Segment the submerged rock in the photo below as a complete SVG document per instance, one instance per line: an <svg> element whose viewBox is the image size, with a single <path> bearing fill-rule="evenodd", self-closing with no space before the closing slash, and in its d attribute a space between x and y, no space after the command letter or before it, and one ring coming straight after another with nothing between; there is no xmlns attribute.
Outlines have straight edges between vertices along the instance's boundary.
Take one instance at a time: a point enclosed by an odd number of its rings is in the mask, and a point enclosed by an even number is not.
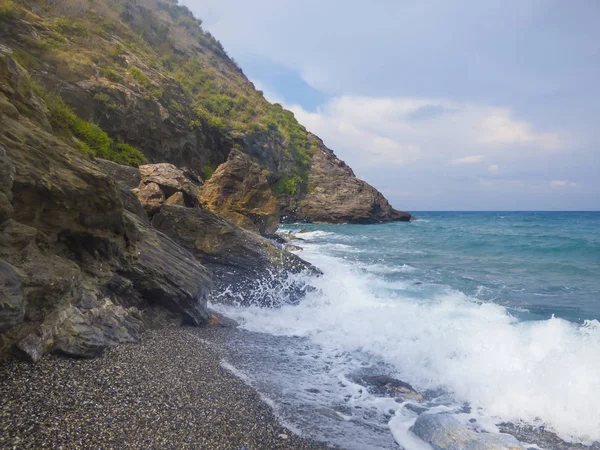
<svg viewBox="0 0 600 450"><path fill-rule="evenodd" d="M525 450L513 436L501 433L497 434L483 433L477 433L468 429L455 418L448 414L420 414L410 430L416 435L424 441L432 446L434 450Z"/></svg>
<svg viewBox="0 0 600 450"><path fill-rule="evenodd" d="M266 235L271 235L277 230L279 223L279 205L276 198L272 194L270 186L259 165L251 161L249 157L236 150L232 150L227 161L219 166L208 181L206 181L198 197L201 204L204 208L219 214L240 227Z"/></svg>
<svg viewBox="0 0 600 450"><path fill-rule="evenodd" d="M374 375L372 376L363 376L359 379L367 385L369 392L376 394L390 396L400 396L413 399L419 401L423 401L423 396L416 391L410 384L386 375Z"/></svg>

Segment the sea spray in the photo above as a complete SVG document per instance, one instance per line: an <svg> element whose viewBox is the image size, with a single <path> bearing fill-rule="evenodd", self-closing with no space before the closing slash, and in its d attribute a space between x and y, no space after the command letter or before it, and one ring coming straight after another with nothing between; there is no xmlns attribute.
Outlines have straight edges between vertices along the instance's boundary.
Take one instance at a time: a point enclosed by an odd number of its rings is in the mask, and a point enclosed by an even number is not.
<svg viewBox="0 0 600 450"><path fill-rule="evenodd" d="M600 325L595 319L576 322L552 316L544 320L527 320L527 310L514 304L508 307L481 299L455 288L450 278L447 283L431 282L434 278L427 266L414 261L409 264L361 258L368 251L373 254L384 228L366 227L359 241L344 233L361 227L326 227L337 232L319 230L297 234L304 240L298 243L305 248L300 255L322 269L325 275L310 281L317 288L296 305L284 304L276 309L266 309L254 306L222 309L241 322L245 330L299 338L310 344L307 352L315 352L315 358L338 366L328 371L328 375L336 375L343 386L336 394L349 396L353 405L376 405L382 417L393 412L389 425L397 439L406 445L406 431L417 416L400 404L349 391L351 387L346 375L366 363L378 365L424 392L435 392L439 398L429 397L429 407L436 404L456 414L464 414L463 405L469 405L470 417L478 423L521 420L537 425L545 425L566 440L589 443L600 438ZM494 284L483 278L488 285L478 290L495 289ZM374 234L368 249L362 249L370 234ZM482 287L482 279L475 274L473 282Z"/></svg>

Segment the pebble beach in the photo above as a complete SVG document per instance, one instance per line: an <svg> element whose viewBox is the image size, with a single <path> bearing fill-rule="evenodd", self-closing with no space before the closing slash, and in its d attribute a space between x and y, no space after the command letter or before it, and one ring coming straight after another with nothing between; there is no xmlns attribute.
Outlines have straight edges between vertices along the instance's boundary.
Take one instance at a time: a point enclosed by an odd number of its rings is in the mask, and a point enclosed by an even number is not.
<svg viewBox="0 0 600 450"><path fill-rule="evenodd" d="M100 358L75 360L53 355L46 356L36 365L8 358L0 363L0 448L55 448L208 449L247 450L270 449L319 449L325 446L297 436L281 425L270 408L254 390L221 366L220 358L197 337L204 331L182 328L166 328L145 333L140 344L123 345L110 349Z"/></svg>

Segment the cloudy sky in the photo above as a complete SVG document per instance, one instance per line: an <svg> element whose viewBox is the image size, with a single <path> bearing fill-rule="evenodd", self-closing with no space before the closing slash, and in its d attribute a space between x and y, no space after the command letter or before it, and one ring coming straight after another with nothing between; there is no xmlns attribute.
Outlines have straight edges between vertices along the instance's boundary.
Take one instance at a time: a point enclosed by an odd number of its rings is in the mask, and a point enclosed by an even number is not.
<svg viewBox="0 0 600 450"><path fill-rule="evenodd" d="M600 2L596 0L368 0L186 0L181 2L193 10L269 100L279 102L294 112L299 121L322 139L363 178L381 190L396 208L408 210L600 210Z"/></svg>

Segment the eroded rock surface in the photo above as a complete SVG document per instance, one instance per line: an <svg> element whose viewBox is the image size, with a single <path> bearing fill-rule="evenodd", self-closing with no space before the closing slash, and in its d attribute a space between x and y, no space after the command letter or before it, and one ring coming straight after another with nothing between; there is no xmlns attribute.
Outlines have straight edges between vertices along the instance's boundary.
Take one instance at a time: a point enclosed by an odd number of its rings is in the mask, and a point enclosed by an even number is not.
<svg viewBox="0 0 600 450"><path fill-rule="evenodd" d="M151 214L156 213L165 200L177 194L182 196L186 206L191 207L197 206L198 184L183 171L171 164L165 163L149 164L140 166L139 170L140 176L140 185L134 191L147 211Z"/></svg>
<svg viewBox="0 0 600 450"><path fill-rule="evenodd" d="M224 217L233 223L243 228L265 235L271 235L277 230L280 218L278 201L272 194L270 186L259 165L251 161L249 157L236 150L232 150L227 161L220 165L203 187L198 198L203 207Z"/></svg>
<svg viewBox="0 0 600 450"><path fill-rule="evenodd" d="M307 192L299 196L285 196L281 197L282 207L282 217L285 222L358 223L372 223L396 221L410 221L412 216L408 213L400 211L394 209L380 192L364 181L357 178L351 168L342 161L314 135L313 139L317 144L317 149L312 158L312 163L309 175Z"/></svg>

